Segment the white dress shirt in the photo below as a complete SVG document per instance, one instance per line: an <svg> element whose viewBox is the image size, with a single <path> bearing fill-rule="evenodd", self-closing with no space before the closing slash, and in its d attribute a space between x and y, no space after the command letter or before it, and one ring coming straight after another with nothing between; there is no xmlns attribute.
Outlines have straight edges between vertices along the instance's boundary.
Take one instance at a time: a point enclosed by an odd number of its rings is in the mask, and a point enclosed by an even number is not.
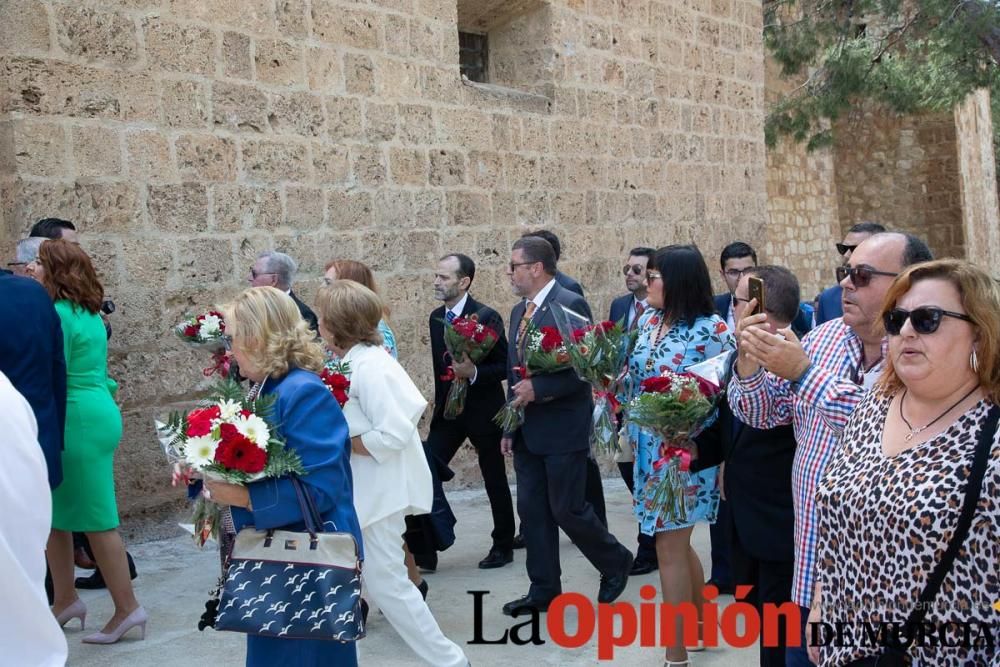
<svg viewBox="0 0 1000 667"><path fill-rule="evenodd" d="M553 278L539 291L531 301L535 303L536 307L536 312L541 309L548 295L556 283L556 280Z"/></svg>
<svg viewBox="0 0 1000 667"><path fill-rule="evenodd" d="M452 313L454 318L461 317L468 299L468 291L463 296L454 306L450 308L446 308L446 319L448 311Z"/></svg>
<svg viewBox="0 0 1000 667"><path fill-rule="evenodd" d="M359 436L371 456L352 453L351 458L355 509L362 529L395 513L422 514L431 512L433 491L431 475L417 426L427 403L401 365L380 346L358 344L351 348L342 359L350 364L350 388L343 412L348 424L351 437Z"/></svg>
<svg viewBox="0 0 1000 667"><path fill-rule="evenodd" d="M0 644L3 648L2 663L7 665L60 666L65 664L68 650L65 636L48 606L44 587L45 573L45 550L52 519L51 494L48 484L47 467L37 437L37 424L29 404L0 371L0 430L3 434L3 463L0 467L0 563L0 572L4 573L4 602L0 610Z"/></svg>

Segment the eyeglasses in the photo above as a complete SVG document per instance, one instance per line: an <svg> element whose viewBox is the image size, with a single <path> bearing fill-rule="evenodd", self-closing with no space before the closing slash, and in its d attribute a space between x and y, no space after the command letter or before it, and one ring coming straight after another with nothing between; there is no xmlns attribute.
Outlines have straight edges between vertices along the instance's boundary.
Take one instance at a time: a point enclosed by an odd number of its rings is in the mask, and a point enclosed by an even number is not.
<svg viewBox="0 0 1000 667"><path fill-rule="evenodd" d="M524 262L518 262L520 263L510 262L509 265L510 271L513 272L516 268L516 267L528 265L538 263L538 261L528 261Z"/></svg>
<svg viewBox="0 0 1000 667"><path fill-rule="evenodd" d="M836 246L837 250L840 255L844 255L849 252L853 252L857 247L857 245L848 245L841 243L837 243Z"/></svg>
<svg viewBox="0 0 1000 667"><path fill-rule="evenodd" d="M647 271L647 282L651 282L657 280L663 279L661 273L654 271Z"/></svg>
<svg viewBox="0 0 1000 667"><path fill-rule="evenodd" d="M748 267L744 269L728 269L724 271L725 275L730 278L734 279L738 279L749 273L757 267Z"/></svg>
<svg viewBox="0 0 1000 667"><path fill-rule="evenodd" d="M623 275L628 276L630 272L637 276L642 274L647 267L639 264L632 265L625 265L623 268Z"/></svg>
<svg viewBox="0 0 1000 667"><path fill-rule="evenodd" d="M836 268L836 273L837 283L841 282L850 275L853 285L857 288L862 288L868 286L874 276L882 276L895 277L899 273L884 272L878 271L871 267L866 265L861 265L854 267L850 267L843 265Z"/></svg>
<svg viewBox="0 0 1000 667"><path fill-rule="evenodd" d="M909 311L899 308L894 308L883 314L883 323L888 334L894 336L899 335L904 324L909 320L915 332L923 335L932 334L938 329L942 320L946 316L970 322L974 322L968 315L941 309L937 307L925 306Z"/></svg>
<svg viewBox="0 0 1000 667"><path fill-rule="evenodd" d="M232 336L224 333L221 337L221 340L226 351L232 351L232 346L233 340Z"/></svg>
<svg viewBox="0 0 1000 667"><path fill-rule="evenodd" d="M275 275L275 272L258 272L253 268L250 269L250 274L253 279L255 279L261 276L268 275Z"/></svg>
<svg viewBox="0 0 1000 667"><path fill-rule="evenodd" d="M12 267L23 266L27 266L28 262L8 262L5 266Z"/></svg>

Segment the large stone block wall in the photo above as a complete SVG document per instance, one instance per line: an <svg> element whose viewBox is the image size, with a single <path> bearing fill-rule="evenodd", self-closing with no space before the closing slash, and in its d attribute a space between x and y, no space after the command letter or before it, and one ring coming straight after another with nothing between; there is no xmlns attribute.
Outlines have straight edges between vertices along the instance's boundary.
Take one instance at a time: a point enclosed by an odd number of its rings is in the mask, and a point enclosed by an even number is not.
<svg viewBox="0 0 1000 667"><path fill-rule="evenodd" d="M521 39L536 40L530 81L504 80L512 90L463 82L459 74L456 0L9 0L0 4L0 189L4 253L38 217L56 215L75 220L119 309L113 317L110 370L118 380L126 431L117 462L119 503L128 517L159 510L174 497L150 427L155 414L192 396L207 360L176 342L168 330L185 312L222 302L243 288L254 251L277 246L302 264L297 291L310 300L327 259L353 257L370 263L391 306L403 363L428 397L432 390L425 318L432 308L431 271L437 257L448 250L467 252L480 264L474 293L505 313L513 303L504 270L511 242L524 230L545 225L564 240L564 270L582 281L597 313L623 290L620 266L629 246L695 241L713 264L723 244L737 237L762 245L767 221L764 148L762 134L764 84L760 1L559 0L525 4L529 13L507 19L526 23Z"/></svg>

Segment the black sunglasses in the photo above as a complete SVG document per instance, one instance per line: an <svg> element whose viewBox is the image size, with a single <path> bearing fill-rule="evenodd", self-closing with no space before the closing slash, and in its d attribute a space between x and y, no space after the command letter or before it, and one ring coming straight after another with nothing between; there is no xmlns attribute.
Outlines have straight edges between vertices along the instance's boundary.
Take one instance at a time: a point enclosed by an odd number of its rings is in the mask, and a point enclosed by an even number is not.
<svg viewBox="0 0 1000 667"><path fill-rule="evenodd" d="M638 264L628 265L623 266L623 275L627 276L630 272L637 276L642 274L642 272L648 268Z"/></svg>
<svg viewBox="0 0 1000 667"><path fill-rule="evenodd" d="M871 267L866 265L861 265L854 267L850 267L843 265L836 268L836 278L838 283L842 281L849 276L854 286L858 288L862 288L868 286L874 276L883 276L896 277L898 273L878 271Z"/></svg>
<svg viewBox="0 0 1000 667"><path fill-rule="evenodd" d="M840 255L844 255L850 251L854 251L857 247L857 245L848 245L841 243L836 243L837 250Z"/></svg>
<svg viewBox="0 0 1000 667"><path fill-rule="evenodd" d="M899 335L908 318L917 334L932 334L938 329L942 320L946 316L970 322L974 322L968 315L941 309L937 307L925 306L909 311L899 308L893 308L883 314L883 322L886 332L893 336Z"/></svg>

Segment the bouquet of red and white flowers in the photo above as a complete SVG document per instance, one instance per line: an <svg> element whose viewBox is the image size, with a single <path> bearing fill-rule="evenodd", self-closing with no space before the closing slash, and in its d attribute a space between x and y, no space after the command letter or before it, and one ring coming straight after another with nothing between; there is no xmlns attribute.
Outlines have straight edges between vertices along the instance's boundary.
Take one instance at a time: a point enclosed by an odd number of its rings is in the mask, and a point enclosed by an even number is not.
<svg viewBox="0 0 1000 667"><path fill-rule="evenodd" d="M473 363L477 363L488 355L499 339L498 334L491 328L479 322L477 313L467 317L459 317L450 322L444 321L444 343L452 359L461 361L467 359ZM451 382L443 410L443 418L448 419L455 419L464 411L469 385L468 379L456 376L453 369L450 365L441 380Z"/></svg>
<svg viewBox="0 0 1000 667"><path fill-rule="evenodd" d="M203 372L207 377L217 373L223 378L228 378L230 370L230 358L224 348L225 321L222 313L213 310L186 319L175 326L174 331L177 336L188 345L196 348L210 350L212 354L213 365L204 369Z"/></svg>
<svg viewBox="0 0 1000 667"><path fill-rule="evenodd" d="M604 452L614 453L620 450L614 416L620 406L616 395L627 372L627 360L635 343L637 331L627 331L623 323L608 321L592 324L588 318L562 306L552 311L562 336L567 340L566 349L570 358L570 362L580 378L591 385L595 400L592 422L591 444Z"/></svg>
<svg viewBox="0 0 1000 667"><path fill-rule="evenodd" d="M530 321L523 333L524 343L523 365L514 367L515 374L522 379L528 379L534 376L558 372L570 368L570 357L561 333L555 327L547 326L539 328ZM493 420L506 434L516 430L524 421L524 407L516 404L512 398L495 416Z"/></svg>
<svg viewBox="0 0 1000 667"><path fill-rule="evenodd" d="M687 521L688 512L692 510L696 499L690 488L690 466L693 456L691 438L700 433L715 410L718 401L722 395L718 385L692 373L675 373L666 369L660 376L648 378L641 382L639 394L628 404L628 421L662 439L643 493L645 511L650 511L670 521Z"/></svg>
<svg viewBox="0 0 1000 667"><path fill-rule="evenodd" d="M329 389L342 409L348 401L348 393L351 385L349 377L350 373L350 363L339 359L337 360L328 362L320 374L320 378Z"/></svg>
<svg viewBox="0 0 1000 667"><path fill-rule="evenodd" d="M251 400L245 397L241 388L235 382L225 381L197 408L186 413L171 413L166 424L157 423L161 441L169 460L183 469L186 477L192 473L240 485L267 477L281 477L293 474L303 475L305 471L297 454L287 448L268 420L275 398L266 396ZM219 520L219 507L200 496L196 502L194 519L196 539L202 546L209 536L217 535Z"/></svg>

